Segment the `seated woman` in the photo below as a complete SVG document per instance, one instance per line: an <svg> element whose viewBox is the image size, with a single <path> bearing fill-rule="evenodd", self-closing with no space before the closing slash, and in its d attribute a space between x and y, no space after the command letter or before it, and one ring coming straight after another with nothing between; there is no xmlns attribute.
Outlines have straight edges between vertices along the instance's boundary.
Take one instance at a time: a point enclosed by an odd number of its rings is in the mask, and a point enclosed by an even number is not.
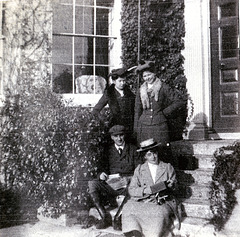
<svg viewBox="0 0 240 237"><path fill-rule="evenodd" d="M135 170L128 190L129 192L130 198L123 208L122 215L122 229L126 237L133 236L158 237L165 236L170 230L173 220L174 215L178 217L177 212L177 204L172 192L176 182L176 175L173 167L168 163L161 161L158 153L159 149L160 143L156 143L153 139L149 139L140 143L140 147L139 152L143 153L146 160L144 164L138 166Z"/></svg>

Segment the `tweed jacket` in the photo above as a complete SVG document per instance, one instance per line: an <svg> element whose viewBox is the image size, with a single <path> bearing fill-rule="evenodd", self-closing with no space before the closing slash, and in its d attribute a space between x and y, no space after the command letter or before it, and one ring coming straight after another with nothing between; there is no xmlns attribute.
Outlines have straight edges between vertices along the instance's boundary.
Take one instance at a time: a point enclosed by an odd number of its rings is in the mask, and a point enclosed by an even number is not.
<svg viewBox="0 0 240 237"><path fill-rule="evenodd" d="M125 86L124 91L124 95L122 98L119 92L115 89L115 84L112 84L110 87L105 90L102 96L98 102L95 106L93 110L93 115L98 115L103 108L108 104L110 109L111 115L111 121L112 125L120 124L125 126L126 128L130 128L130 130L132 130L134 121L134 114L135 96L127 86Z"/></svg>
<svg viewBox="0 0 240 237"><path fill-rule="evenodd" d="M106 151L104 156L102 160L100 160L99 165L98 173L104 172L108 174L114 174L118 173L123 176L129 176L133 175L134 170L140 162L139 153L135 150L138 150L136 146L132 144L126 143L123 150L121 156L119 153L114 144L110 146L108 150Z"/></svg>
<svg viewBox="0 0 240 237"><path fill-rule="evenodd" d="M142 104L141 100L140 89L138 92L136 97L135 106L135 110L134 127L137 129L139 123L146 125L155 125L160 124L167 121L169 119L177 117L178 113L183 107L186 103L179 98L179 97L166 83L162 82L162 84L158 94L158 100L156 101L154 97L149 96L150 104L150 108L144 110Z"/></svg>
<svg viewBox="0 0 240 237"><path fill-rule="evenodd" d="M140 165L135 169L134 174L131 180L131 182L128 189L130 196L134 198L134 200L141 200L148 199L148 203L150 201L155 201L155 195L144 195L144 189L147 187L154 185L154 184L149 168L147 161L144 164ZM176 174L171 164L160 161L157 171L155 184L159 182L163 182L165 181L172 180L175 184L176 182Z"/></svg>

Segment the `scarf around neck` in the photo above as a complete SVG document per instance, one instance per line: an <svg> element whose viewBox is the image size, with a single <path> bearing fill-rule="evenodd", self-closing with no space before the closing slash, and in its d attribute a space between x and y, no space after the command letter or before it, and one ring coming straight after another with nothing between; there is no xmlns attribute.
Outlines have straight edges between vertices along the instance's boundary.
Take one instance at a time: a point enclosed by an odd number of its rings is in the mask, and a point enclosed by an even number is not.
<svg viewBox="0 0 240 237"><path fill-rule="evenodd" d="M157 79L155 80L152 87L148 89L148 85L147 82L145 82L141 85L140 90L140 96L143 108L144 109L149 109L150 107L150 100L148 94L149 93L150 93L150 97L154 97L155 101L158 101L158 98L159 92L161 88L162 83L159 78L155 78Z"/></svg>

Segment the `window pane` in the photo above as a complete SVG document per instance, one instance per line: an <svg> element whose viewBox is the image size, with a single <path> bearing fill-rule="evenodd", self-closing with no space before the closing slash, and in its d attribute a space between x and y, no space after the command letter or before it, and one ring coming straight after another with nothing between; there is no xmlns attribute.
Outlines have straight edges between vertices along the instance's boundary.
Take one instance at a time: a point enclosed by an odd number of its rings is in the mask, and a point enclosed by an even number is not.
<svg viewBox="0 0 240 237"><path fill-rule="evenodd" d="M109 10L107 9L97 9L96 22L96 34L99 35L108 35L109 30L108 21L108 16Z"/></svg>
<svg viewBox="0 0 240 237"><path fill-rule="evenodd" d="M229 17L236 16L237 10L236 12L237 7L236 9L236 3L227 3L229 4L225 4L220 7L221 11L221 15L222 19L224 17Z"/></svg>
<svg viewBox="0 0 240 237"><path fill-rule="evenodd" d="M222 58L228 58L237 57L238 39L238 31L237 26L227 26L222 28L221 29L221 42L222 42L221 46Z"/></svg>
<svg viewBox="0 0 240 237"><path fill-rule="evenodd" d="M99 64L103 64L107 65L108 63L108 42L109 40L105 38L96 38L96 63Z"/></svg>
<svg viewBox="0 0 240 237"><path fill-rule="evenodd" d="M85 37L76 37L75 40L75 63L78 64L87 64L88 62L88 53L89 49L88 44L89 38ZM92 47L91 50L92 51ZM91 53L92 56L92 52Z"/></svg>
<svg viewBox="0 0 240 237"><path fill-rule="evenodd" d="M105 78L106 82L108 80L109 68L110 67L102 67L98 66L97 68L96 66L96 75L100 76L104 78Z"/></svg>
<svg viewBox="0 0 240 237"><path fill-rule="evenodd" d="M60 3L65 4L73 4L73 0L60 0Z"/></svg>
<svg viewBox="0 0 240 237"><path fill-rule="evenodd" d="M237 115L238 113L238 93L234 93L234 92L232 93L222 93L221 96L222 113L222 115Z"/></svg>
<svg viewBox="0 0 240 237"><path fill-rule="evenodd" d="M96 68L97 74L94 78L93 73L93 67L77 66L75 66L75 91L76 93L87 94L93 94L94 92L94 87L95 89L95 94L102 94L106 86L106 78L100 75L100 71L105 75L107 74L108 68Z"/></svg>
<svg viewBox="0 0 240 237"><path fill-rule="evenodd" d="M77 4L80 5L89 5L94 6L94 0L76 0L76 6ZM105 0L107 1L109 0Z"/></svg>
<svg viewBox="0 0 240 237"><path fill-rule="evenodd" d="M221 70L221 78L222 83L236 82L238 79L238 70L236 69L231 69L227 70Z"/></svg>
<svg viewBox="0 0 240 237"><path fill-rule="evenodd" d="M53 36L53 46L52 59L54 64L71 63L72 63L72 39L71 37L61 36Z"/></svg>
<svg viewBox="0 0 240 237"><path fill-rule="evenodd" d="M98 6L112 7L113 5L113 0L96 0L97 7Z"/></svg>
<svg viewBox="0 0 240 237"><path fill-rule="evenodd" d="M73 33L73 7L68 5L65 5L57 4L54 6L53 15L53 33Z"/></svg>
<svg viewBox="0 0 240 237"><path fill-rule="evenodd" d="M85 7L76 7L76 27L75 29L77 34L84 34L82 33L89 34L93 34L93 8Z"/></svg>
<svg viewBox="0 0 240 237"><path fill-rule="evenodd" d="M53 65L53 91L57 93L72 93L72 68L71 66L63 65Z"/></svg>

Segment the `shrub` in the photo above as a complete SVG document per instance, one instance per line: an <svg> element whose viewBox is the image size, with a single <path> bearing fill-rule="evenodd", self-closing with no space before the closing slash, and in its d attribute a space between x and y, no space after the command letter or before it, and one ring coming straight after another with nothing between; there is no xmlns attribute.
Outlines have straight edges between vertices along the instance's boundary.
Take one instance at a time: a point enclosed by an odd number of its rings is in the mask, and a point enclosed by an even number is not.
<svg viewBox="0 0 240 237"><path fill-rule="evenodd" d="M240 187L240 143L236 141L233 145L219 148L214 154L214 159L215 167L214 172L212 178L211 189L210 196L211 194L210 203L210 207L212 211L213 215L212 222L217 230L221 230L231 215L231 214L236 203L236 199L235 194L236 189Z"/></svg>
<svg viewBox="0 0 240 237"><path fill-rule="evenodd" d="M57 217L61 214L69 211L80 210L84 208L89 208L89 203L87 189L87 180L95 175L96 171L96 163L101 156L103 151L104 143L108 142L107 133L108 126L98 121L91 123L91 108L72 107L67 106L60 96L52 93L50 87L46 86L35 87L34 84L31 88L31 93L27 90L23 90L20 95L14 97L10 95L7 98L2 113L3 117L1 131L2 155L2 166L4 169L5 179L7 188L17 189L26 194L29 199L34 200L37 205L42 207L43 214L48 216ZM108 116L107 110L102 116Z"/></svg>

